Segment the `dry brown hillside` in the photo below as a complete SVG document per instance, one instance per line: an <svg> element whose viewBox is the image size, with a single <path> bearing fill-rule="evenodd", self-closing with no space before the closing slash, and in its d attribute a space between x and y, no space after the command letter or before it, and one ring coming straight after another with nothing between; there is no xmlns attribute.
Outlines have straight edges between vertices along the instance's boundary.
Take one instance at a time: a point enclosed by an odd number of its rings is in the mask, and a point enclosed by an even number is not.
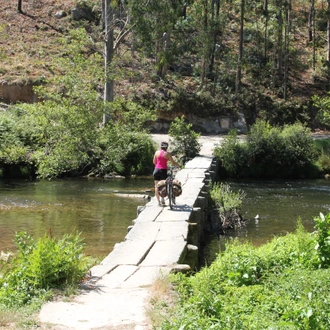
<svg viewBox="0 0 330 330"><path fill-rule="evenodd" d="M282 108L283 100L280 89L272 88L270 79L272 67L268 69L270 73L263 81L254 75L256 66L253 60L245 68L242 79L246 94L237 103L233 104L231 92L220 88L216 91L214 79L210 78L201 91L201 80L197 70L192 75L190 70L183 74L185 68L201 67L202 63L198 63L198 55L189 53L171 63L166 80L158 80L155 73L154 58L147 58L132 50L129 34L118 50L119 65L127 71L116 81L115 94L123 96L134 95L139 100L146 100L167 116L172 111L175 115L189 113L206 117L221 113L226 115L237 110L244 111L252 124L256 118L265 114L265 109L272 109L275 104L281 106L281 112L277 111L280 120L285 115L287 104ZM1 0L0 5L0 102L34 101L28 97L24 97L24 93L28 96L32 94L32 86L45 76L52 74L51 60L59 51L59 38L82 23L71 19L71 10L75 7L78 0L22 0L22 14L17 11L17 0ZM290 57L290 66L288 70L288 99L292 99L290 116L284 120L292 121L299 117L301 110L300 103L308 102L313 95L325 93L329 85L324 79L319 64L319 72L313 70L309 64L313 45L308 42L308 24L303 22L293 30L292 45L294 51ZM236 54L239 37L238 12L233 10L222 40L225 49L231 49L231 71L226 71L226 58L223 62L218 85L233 88ZM307 0L303 6L299 3L293 5L294 15L304 17L308 11ZM325 40L326 31L321 30L317 32L322 42L317 54L318 58L325 57ZM256 13L245 16L245 26L247 34L254 29L253 23ZM253 42L246 42L246 54L252 53L251 58L257 53ZM61 11L67 13L65 17L57 18L55 14ZM17 95L17 99L11 100L4 96L8 95ZM265 118L272 119L273 115L270 111ZM154 100L161 100L162 104L155 104ZM232 2L228 1L226 6L231 6ZM308 120L308 115L302 115ZM274 122L279 122L277 117Z"/></svg>
<svg viewBox="0 0 330 330"><path fill-rule="evenodd" d="M66 0L22 0L22 7L23 13L18 13L17 8L17 1L13 0L0 1L0 46L1 50L0 55L0 81L9 83L20 82L24 82L35 79L39 79L40 76L45 75L49 72L47 61L57 49L57 41L60 36L67 31L71 23L69 15L60 19L56 18L55 14L62 10L67 13L74 7L74 1Z"/></svg>

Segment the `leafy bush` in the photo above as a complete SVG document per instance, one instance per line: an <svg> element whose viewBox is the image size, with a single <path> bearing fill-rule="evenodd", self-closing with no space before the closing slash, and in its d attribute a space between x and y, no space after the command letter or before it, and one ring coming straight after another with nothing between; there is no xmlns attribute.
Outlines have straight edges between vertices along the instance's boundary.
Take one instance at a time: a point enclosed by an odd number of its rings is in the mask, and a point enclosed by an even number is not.
<svg viewBox="0 0 330 330"><path fill-rule="evenodd" d="M171 142L173 145L173 154L177 154L181 160L183 164L192 159L200 152L201 146L198 140L200 135L191 129L192 124L186 124L183 116L174 119L170 126L168 134L172 137Z"/></svg>
<svg viewBox="0 0 330 330"><path fill-rule="evenodd" d="M216 183L212 185L212 186L209 192L212 200L215 204L217 208L222 213L239 209L240 208L245 197L245 193L240 190L237 192L232 191L229 185L224 183Z"/></svg>
<svg viewBox="0 0 330 330"><path fill-rule="evenodd" d="M126 175L131 174L142 174L151 173L153 168L152 160L155 149L151 136L144 132L132 131L128 126L117 123L118 124L110 124L102 130L98 143L101 151L99 163L96 168L97 173L104 174L114 172Z"/></svg>
<svg viewBox="0 0 330 330"><path fill-rule="evenodd" d="M240 143L237 138L237 130L231 130L228 134L226 138L221 145L221 147L216 147L214 151L214 155L220 160L221 168L225 170L225 174L229 175L231 177L241 176L245 176L243 170L244 172L244 165L248 157L247 156L245 145Z"/></svg>
<svg viewBox="0 0 330 330"><path fill-rule="evenodd" d="M244 176L251 177L295 178L299 177L314 176L317 174L314 164L317 155L312 137L309 129L298 123L291 125L286 125L282 127L273 127L268 123L264 121L257 121L251 128L246 142L238 143L234 133L230 134L226 141L219 147L215 149L214 154L220 161L227 175L234 177Z"/></svg>
<svg viewBox="0 0 330 330"><path fill-rule="evenodd" d="M318 167L319 167L322 172L328 174L330 171L330 155L324 152L322 152L319 156L317 162Z"/></svg>
<svg viewBox="0 0 330 330"><path fill-rule="evenodd" d="M314 219L316 223L317 235L317 241L316 250L317 250L320 262L320 266L324 268L325 267L329 268L330 264L330 213L325 216L321 213L320 213L319 217L315 217Z"/></svg>
<svg viewBox="0 0 330 330"><path fill-rule="evenodd" d="M328 285L329 269L318 268L319 260L315 247L316 240L315 235L306 232L299 222L295 233L274 239L270 242L259 247L253 246L249 243L239 243L236 239L228 244L225 252L218 256L215 262L189 278L182 274L172 275L172 281L178 294L177 304L165 316L160 328L164 330L169 329L287 329L324 329L328 327L330 321L330 317L328 312L330 305L329 299L330 289Z"/></svg>
<svg viewBox="0 0 330 330"><path fill-rule="evenodd" d="M121 103L116 106L117 123L111 123L105 128L99 127L99 119L102 118L101 113L92 112L88 108L60 104L50 101L40 103L20 105L20 109L13 108L5 113L0 113L0 136L3 142L0 146L0 168L10 167L11 171L15 164L20 167L29 166L32 172L42 178L51 178L66 175L83 175L91 172L100 175L115 172L122 174L145 174L152 172L152 160L154 148L151 138L141 127L144 123L147 115L139 108L135 108L132 104L128 106ZM138 111L139 115L135 116Z"/></svg>
<svg viewBox="0 0 330 330"><path fill-rule="evenodd" d="M90 260L83 254L84 245L78 235L66 235L61 239L57 240L47 235L35 242L27 233L22 232L15 235L15 242L18 249L18 253L10 263L1 263L1 270L3 275L0 279L0 303L10 307L15 306L20 306L29 303L36 297L41 297L47 294L48 290L76 284L84 277L91 264Z"/></svg>
<svg viewBox="0 0 330 330"><path fill-rule="evenodd" d="M318 139L320 140L315 140L315 144L318 154L317 165L323 173L328 174L330 173L330 139Z"/></svg>

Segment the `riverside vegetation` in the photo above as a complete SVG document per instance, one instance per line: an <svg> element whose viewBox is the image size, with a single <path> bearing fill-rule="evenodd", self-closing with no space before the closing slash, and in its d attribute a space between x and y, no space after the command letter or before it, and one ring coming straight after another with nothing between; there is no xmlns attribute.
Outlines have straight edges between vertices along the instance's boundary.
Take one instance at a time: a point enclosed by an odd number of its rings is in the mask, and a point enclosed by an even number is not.
<svg viewBox="0 0 330 330"><path fill-rule="evenodd" d="M221 253L213 263L192 276L186 276L182 274L171 275L171 281L177 297L169 304L164 300L155 301L154 306L159 313L154 312L154 321L158 324L157 328L165 330L170 329L273 329L328 329L330 322L329 312L330 291L328 283L330 260L329 256L330 214L325 215L321 214L315 220L316 232L307 234L298 219L296 232L275 238L268 243L259 247L255 247L249 243L240 243L234 240L227 245L225 252Z"/></svg>
<svg viewBox="0 0 330 330"><path fill-rule="evenodd" d="M16 233L15 240L17 251L15 254L1 252L0 267L0 328L35 328L37 324L37 320L32 315L39 310L43 302L52 298L56 297L56 295L67 296L71 295L77 291L78 285L87 274L88 270L97 262L92 258L83 254L84 246L79 234L66 235L60 239L55 239L50 234L40 238L36 241L25 232Z"/></svg>
<svg viewBox="0 0 330 330"><path fill-rule="evenodd" d="M330 213L326 215L321 214L314 218L316 231L312 233L306 232L298 218L296 232L280 237L276 237L271 241L259 247L247 242L243 243L235 239L227 243L225 251L219 254L213 263L196 273L170 275L166 294L153 300L153 309L150 315L156 328L164 330L169 329L288 329L327 329L330 324L329 310L330 292L328 284L330 261ZM268 122L260 121L252 127L245 142L238 142L236 132L231 132L223 144L215 149L215 154L219 161L221 174L231 177L268 177L294 178L318 176L329 171L329 158L323 151L329 147L329 140L313 141L308 129L300 124L289 125L282 128L271 126ZM228 225L232 228L240 226L239 208L245 196L243 191L233 192L228 184L214 183L210 188L210 196L212 203L219 213L222 225Z"/></svg>

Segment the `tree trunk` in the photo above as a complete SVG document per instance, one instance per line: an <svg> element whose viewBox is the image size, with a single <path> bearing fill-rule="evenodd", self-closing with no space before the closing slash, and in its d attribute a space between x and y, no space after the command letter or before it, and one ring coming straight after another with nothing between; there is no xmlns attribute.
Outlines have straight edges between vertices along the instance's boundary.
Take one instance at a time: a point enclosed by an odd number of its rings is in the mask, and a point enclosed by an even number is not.
<svg viewBox="0 0 330 330"><path fill-rule="evenodd" d="M330 61L330 12L329 14L330 8L330 0L327 1L328 6L328 10L327 25L327 47L328 45L327 50L327 60Z"/></svg>
<svg viewBox="0 0 330 330"><path fill-rule="evenodd" d="M313 40L313 21L314 5L314 0L311 0L310 8L309 12L308 21L308 34L309 42L312 42Z"/></svg>
<svg viewBox="0 0 330 330"><path fill-rule="evenodd" d="M22 0L18 0L18 4L17 9L18 13L22 13Z"/></svg>
<svg viewBox="0 0 330 330"><path fill-rule="evenodd" d="M264 64L268 63L267 62L267 57L268 39L268 0L264 0L264 4L263 11L265 18L265 22L264 39Z"/></svg>
<svg viewBox="0 0 330 330"><path fill-rule="evenodd" d="M204 9L203 16L204 14L203 21L203 33L207 34L209 32L208 29L209 24L208 21L208 0L204 0L203 3L203 11ZM204 50L203 52L202 65L201 80L201 84L204 85L206 76L207 59L208 57L209 51Z"/></svg>
<svg viewBox="0 0 330 330"><path fill-rule="evenodd" d="M167 64L166 57L166 53L169 47L170 47L169 42L170 44L170 32L163 32L163 33L159 35L157 39L155 48L156 52L156 59L157 75L163 79L165 78L167 71L168 66Z"/></svg>
<svg viewBox="0 0 330 330"><path fill-rule="evenodd" d="M289 46L290 42L291 24L291 3L288 3L287 6L285 13L286 19L284 41L284 67L283 88L283 97L286 101L287 97L287 87L288 81L289 55L289 51L290 47Z"/></svg>
<svg viewBox="0 0 330 330"><path fill-rule="evenodd" d="M215 60L215 54L217 49L216 44L217 46L217 38L219 26L219 20L220 4L220 0L212 0L211 13L212 13L213 31L212 30L213 37L213 43L211 47L210 58L209 68L209 72L212 73L213 71L214 64Z"/></svg>
<svg viewBox="0 0 330 330"><path fill-rule="evenodd" d="M241 77L242 63L243 51L243 44L244 20L244 14L245 0L241 0L241 7L240 26L240 36L239 45L238 60L237 65L235 93L236 95L237 96L240 90L241 84Z"/></svg>
<svg viewBox="0 0 330 330"><path fill-rule="evenodd" d="M113 102L114 98L114 82L109 73L111 63L113 58L114 48L114 33L113 28L111 24L113 13L110 4L110 0L105 0L104 7L105 29L105 50L104 55L105 69L105 73L106 79L104 91L104 100L105 104L109 102ZM107 110L105 110L103 116L103 124L104 126L110 121L111 117ZM105 105L105 109L107 108Z"/></svg>

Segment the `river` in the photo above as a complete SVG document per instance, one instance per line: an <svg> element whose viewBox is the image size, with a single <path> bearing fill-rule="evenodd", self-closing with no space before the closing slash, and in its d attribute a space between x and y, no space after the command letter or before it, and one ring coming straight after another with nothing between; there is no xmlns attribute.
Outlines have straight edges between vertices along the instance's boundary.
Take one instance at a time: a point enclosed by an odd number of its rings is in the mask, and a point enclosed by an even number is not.
<svg viewBox="0 0 330 330"><path fill-rule="evenodd" d="M0 183L0 251L16 250L13 241L15 232L25 231L35 239L47 234L57 238L65 234L79 233L86 244L85 250L87 254L102 258L112 251L115 244L123 240L127 232L127 227L132 224L132 220L136 218L137 206L146 204L146 200L138 198L126 198L117 195L121 193L128 194L144 194L153 188L153 179L149 177L136 179L112 179L108 180L98 179L83 179L28 181L13 181L5 183Z"/></svg>
<svg viewBox="0 0 330 330"><path fill-rule="evenodd" d="M246 193L240 213L246 221L246 226L240 229L227 232L225 236L210 235L208 244L205 250L205 264L211 263L215 256L224 250L225 243L229 238L238 237L241 241L248 240L257 246L265 243L269 241L275 236L280 236L295 231L298 218L300 219L306 230L310 232L314 231L315 223L313 219L321 213L326 214L330 212L330 180L322 179L316 180L302 180L290 181L286 180L266 181L227 181L233 191L242 190ZM258 215L259 219L254 219Z"/></svg>
<svg viewBox="0 0 330 330"><path fill-rule="evenodd" d="M86 245L85 253L101 258L110 253L116 243L123 241L128 227L136 217L137 206L146 204L146 200L138 198L124 198L117 194L148 194L153 195L153 180L151 176L146 178L105 180L101 179L75 179L46 181L14 181L7 183L0 183L0 251L14 250L15 246L13 242L15 232L25 231L35 239L49 233L56 238L66 234L79 232ZM226 181L234 191L240 189L247 193L240 212L246 221L246 227L238 231L228 232L226 236L211 235L210 240L205 252L206 263L210 263L216 254L222 251L226 240L230 237L238 237L243 240L250 240L253 244L258 245L265 243L275 236L282 235L295 230L297 219L301 218L302 222L308 231L314 231L314 223L313 218L321 212L325 214L330 212L330 180L320 179L320 180L286 181ZM254 220L258 213L259 221Z"/></svg>

